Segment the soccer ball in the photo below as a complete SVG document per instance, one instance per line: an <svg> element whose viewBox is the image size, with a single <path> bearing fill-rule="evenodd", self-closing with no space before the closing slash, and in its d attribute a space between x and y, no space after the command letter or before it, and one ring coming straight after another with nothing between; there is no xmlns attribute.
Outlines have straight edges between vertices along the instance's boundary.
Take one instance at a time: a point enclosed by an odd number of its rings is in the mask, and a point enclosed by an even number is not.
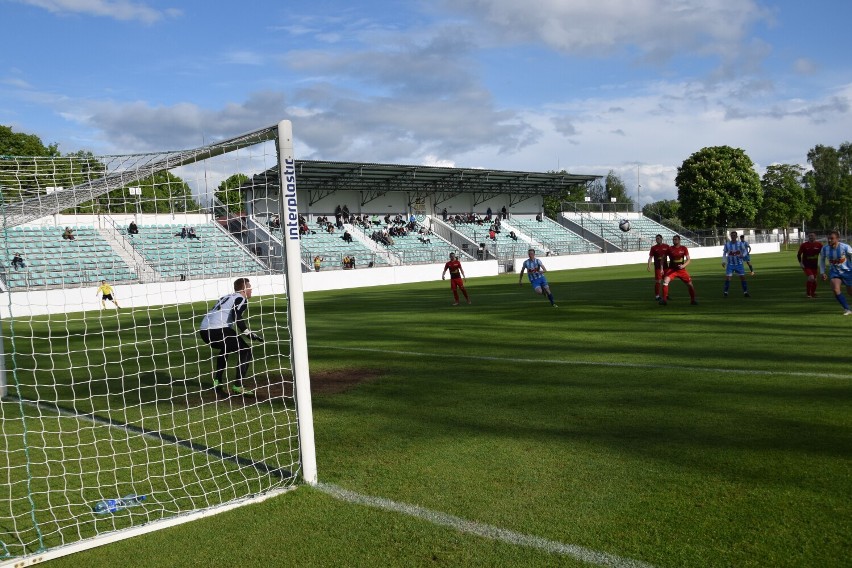
<svg viewBox="0 0 852 568"><path fill-rule="evenodd" d="M631 228L629 220L625 219L623 219L619 222L619 226L620 230L624 232L628 232Z"/></svg>

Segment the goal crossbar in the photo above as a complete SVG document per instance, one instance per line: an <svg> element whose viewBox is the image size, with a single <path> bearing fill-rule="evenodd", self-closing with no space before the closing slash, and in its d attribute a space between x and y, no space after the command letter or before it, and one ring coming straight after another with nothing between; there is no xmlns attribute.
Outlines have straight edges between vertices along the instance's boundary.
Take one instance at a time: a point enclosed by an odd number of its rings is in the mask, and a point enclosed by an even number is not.
<svg viewBox="0 0 852 568"><path fill-rule="evenodd" d="M155 173L180 167L185 165L212 158L262 142L273 140L277 137L278 126L274 125L206 146L189 150L128 156L114 156L120 165L112 167L116 170L97 179L89 180L66 189L16 202L6 203L4 225L10 228L71 208L151 176Z"/></svg>

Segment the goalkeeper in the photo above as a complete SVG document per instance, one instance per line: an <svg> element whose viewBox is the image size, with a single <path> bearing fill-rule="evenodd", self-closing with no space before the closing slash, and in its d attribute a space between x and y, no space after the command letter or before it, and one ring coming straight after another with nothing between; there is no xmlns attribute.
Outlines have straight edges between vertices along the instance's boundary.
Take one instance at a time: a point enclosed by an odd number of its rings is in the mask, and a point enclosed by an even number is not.
<svg viewBox="0 0 852 568"><path fill-rule="evenodd" d="M216 370L213 384L217 392L226 396L231 393L246 396L253 396L253 392L244 388L243 382L252 361L251 347L241 336L247 336L253 340L262 342L262 338L249 330L246 320L248 301L252 294L251 284L248 278L240 278L234 281L234 293L223 296L203 318L198 332L203 341L220 352L216 358ZM227 358L233 354L238 354L239 361L235 380L231 386L229 393L224 375L227 364Z"/></svg>

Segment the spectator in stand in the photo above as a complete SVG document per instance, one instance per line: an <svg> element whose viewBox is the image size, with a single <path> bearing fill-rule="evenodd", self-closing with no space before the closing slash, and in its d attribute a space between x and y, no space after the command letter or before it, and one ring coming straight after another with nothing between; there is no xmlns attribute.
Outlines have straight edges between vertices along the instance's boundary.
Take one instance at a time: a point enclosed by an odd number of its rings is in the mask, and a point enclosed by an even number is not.
<svg viewBox="0 0 852 568"><path fill-rule="evenodd" d="M349 231L345 231L342 237L343 240L347 243L351 243L353 239Z"/></svg>
<svg viewBox="0 0 852 568"><path fill-rule="evenodd" d="M542 216L540 213L536 215L536 221L539 222L543 222Z"/></svg>
<svg viewBox="0 0 852 568"><path fill-rule="evenodd" d="M349 219L350 215L350 212L348 208L348 205L344 205L342 209L342 213L345 219Z"/></svg>
<svg viewBox="0 0 852 568"><path fill-rule="evenodd" d="M496 233L492 226L489 231L489 238L496 241Z"/></svg>
<svg viewBox="0 0 852 568"><path fill-rule="evenodd" d="M132 235L136 235L139 234L138 225L134 222L136 221L131 221L128 227L128 234Z"/></svg>
<svg viewBox="0 0 852 568"><path fill-rule="evenodd" d="M318 255L314 257L313 261L314 267L316 272L319 272L321 268L323 258Z"/></svg>
<svg viewBox="0 0 852 568"><path fill-rule="evenodd" d="M198 236L194 227L190 227L187 234L187 238L192 239L196 239L200 240L200 237Z"/></svg>
<svg viewBox="0 0 852 568"><path fill-rule="evenodd" d="M492 219L492 213L493 213L491 208L490 205L487 209L486 214L486 219L487 221L491 221Z"/></svg>
<svg viewBox="0 0 852 568"><path fill-rule="evenodd" d="M66 227L62 236L63 240L75 240L76 238L71 227Z"/></svg>
<svg viewBox="0 0 852 568"><path fill-rule="evenodd" d="M342 265L343 269L349 269L350 257L347 255L345 255L342 260Z"/></svg>
<svg viewBox="0 0 852 568"><path fill-rule="evenodd" d="M332 223L328 223L326 227L326 230L328 234L333 234L335 231L335 227Z"/></svg>
<svg viewBox="0 0 852 568"><path fill-rule="evenodd" d="M185 225L180 231L174 234L174 236L179 236L183 239L187 239L186 238L188 234L188 229Z"/></svg>
<svg viewBox="0 0 852 568"><path fill-rule="evenodd" d="M13 258L11 264L15 271L21 269L26 268L26 264L23 259L21 253L17 252L13 254Z"/></svg>
<svg viewBox="0 0 852 568"><path fill-rule="evenodd" d="M356 267L356 258L354 255L350 255L350 267L351 269L355 269Z"/></svg>
<svg viewBox="0 0 852 568"><path fill-rule="evenodd" d="M380 223L380 219L378 215L379 214L373 214L371 220L371 224L376 225L377 225Z"/></svg>
<svg viewBox="0 0 852 568"><path fill-rule="evenodd" d="M445 222L447 222L448 218L448 212L446 208L443 208L441 215L442 215L442 220Z"/></svg>
<svg viewBox="0 0 852 568"><path fill-rule="evenodd" d="M334 211L335 217L338 217L342 215L342 209L340 205L338 204L335 209Z"/></svg>
<svg viewBox="0 0 852 568"><path fill-rule="evenodd" d="M518 236L517 235L514 231L510 231L509 236L512 240L516 241L518 240Z"/></svg>
<svg viewBox="0 0 852 568"><path fill-rule="evenodd" d="M503 206L501 210L501 213L503 220L508 220L508 214L507 210L505 206Z"/></svg>

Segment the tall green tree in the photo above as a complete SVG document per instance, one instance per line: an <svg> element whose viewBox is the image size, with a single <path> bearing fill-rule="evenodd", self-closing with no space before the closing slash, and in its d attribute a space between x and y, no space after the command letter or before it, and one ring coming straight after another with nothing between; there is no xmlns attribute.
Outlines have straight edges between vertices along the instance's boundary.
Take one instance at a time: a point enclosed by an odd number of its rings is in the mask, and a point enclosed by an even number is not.
<svg viewBox="0 0 852 568"><path fill-rule="evenodd" d="M657 216L673 222L677 224L682 224L679 214L680 204L677 200L661 200L644 205L642 208L643 215L653 218Z"/></svg>
<svg viewBox="0 0 852 568"><path fill-rule="evenodd" d="M617 203L623 203L632 204L633 200L628 194L624 181L612 170L610 170L607 175L604 182L606 194L606 201L610 202L614 197Z"/></svg>
<svg viewBox="0 0 852 568"><path fill-rule="evenodd" d="M762 203L763 193L759 176L754 169L753 162L742 149L725 146L704 147L686 159L679 168L675 181L677 186L681 218L688 228L700 228L713 227L717 235L719 227L752 224Z"/></svg>
<svg viewBox="0 0 852 568"><path fill-rule="evenodd" d="M802 166L789 164L776 164L768 167L762 178L761 183L763 190L763 202L759 214L760 224L765 228L783 227L786 241L790 226L803 222L812 216L815 208L814 195L807 191L803 184L803 177L804 171Z"/></svg>
<svg viewBox="0 0 852 568"><path fill-rule="evenodd" d="M218 200L227 206L229 212L238 214L244 212L244 194L238 189L250 179L246 174L238 173L230 176L221 182L214 194Z"/></svg>
<svg viewBox="0 0 852 568"><path fill-rule="evenodd" d="M44 157L59 156L58 144L55 143L45 146L40 138L33 134L17 133L13 132L11 127L0 125L0 155L5 156L39 156Z"/></svg>
<svg viewBox="0 0 852 568"><path fill-rule="evenodd" d="M817 145L808 152L807 158L812 170L805 175L805 183L808 188L814 191L817 197L817 203L814 219L816 225L824 229L831 229L835 228L848 232L852 207L852 144L845 142L837 149L830 146Z"/></svg>
<svg viewBox="0 0 852 568"><path fill-rule="evenodd" d="M45 146L37 135L13 132L11 127L0 125L0 188L2 188L2 199L7 202L31 197L44 192L44 187L63 185L55 180L57 173L53 163L47 159L59 156L58 144Z"/></svg>
<svg viewBox="0 0 852 568"><path fill-rule="evenodd" d="M632 205L633 201L628 195L624 181L611 169L603 180L596 180L587 184L585 196L589 197L591 203L611 203L614 197L617 203L628 203Z"/></svg>
<svg viewBox="0 0 852 568"><path fill-rule="evenodd" d="M546 216L556 220L562 210L562 203L579 202L583 201L587 191L587 183L580 185L573 185L563 190L543 197L543 207ZM554 173L569 174L565 169L560 171L548 171L548 173Z"/></svg>

